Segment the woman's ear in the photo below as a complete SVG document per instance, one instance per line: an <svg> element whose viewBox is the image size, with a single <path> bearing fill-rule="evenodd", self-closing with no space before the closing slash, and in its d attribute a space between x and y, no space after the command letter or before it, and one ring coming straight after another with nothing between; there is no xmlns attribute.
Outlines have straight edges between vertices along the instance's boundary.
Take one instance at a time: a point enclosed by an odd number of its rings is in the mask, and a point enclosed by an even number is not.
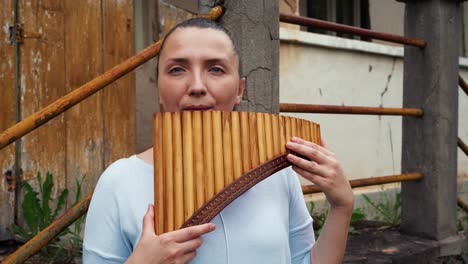
<svg viewBox="0 0 468 264"><path fill-rule="evenodd" d="M245 88L246 83L246 79L247 78L243 77L240 79L238 91L237 93L236 104L239 104L241 102Z"/></svg>

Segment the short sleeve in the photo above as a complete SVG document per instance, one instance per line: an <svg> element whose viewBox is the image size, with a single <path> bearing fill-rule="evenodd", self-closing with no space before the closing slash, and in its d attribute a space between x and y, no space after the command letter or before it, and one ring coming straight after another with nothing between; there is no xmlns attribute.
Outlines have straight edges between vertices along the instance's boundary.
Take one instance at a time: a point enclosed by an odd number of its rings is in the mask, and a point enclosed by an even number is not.
<svg viewBox="0 0 468 264"><path fill-rule="evenodd" d="M115 184L119 171L118 166L114 163L103 173L96 186L89 208L87 215L84 234L83 249L83 263L87 264L96 263L124 263L131 253L130 247L122 235L119 218L119 207L117 202Z"/></svg>
<svg viewBox="0 0 468 264"><path fill-rule="evenodd" d="M288 168L289 198L289 237L291 256L293 264L305 263L310 264L310 252L313 245L315 243L315 239L313 227L313 221L306 206L301 187L298 177L294 171L290 168Z"/></svg>

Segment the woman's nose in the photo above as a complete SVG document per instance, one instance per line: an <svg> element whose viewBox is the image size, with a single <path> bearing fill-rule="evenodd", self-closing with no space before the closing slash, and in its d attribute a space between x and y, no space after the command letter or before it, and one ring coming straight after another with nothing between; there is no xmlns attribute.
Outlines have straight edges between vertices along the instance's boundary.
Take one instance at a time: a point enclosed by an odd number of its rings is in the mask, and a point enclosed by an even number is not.
<svg viewBox="0 0 468 264"><path fill-rule="evenodd" d="M206 84L202 75L203 74L195 73L194 73L191 81L189 84L188 93L191 97L192 96L198 97L206 95L207 91L207 89Z"/></svg>

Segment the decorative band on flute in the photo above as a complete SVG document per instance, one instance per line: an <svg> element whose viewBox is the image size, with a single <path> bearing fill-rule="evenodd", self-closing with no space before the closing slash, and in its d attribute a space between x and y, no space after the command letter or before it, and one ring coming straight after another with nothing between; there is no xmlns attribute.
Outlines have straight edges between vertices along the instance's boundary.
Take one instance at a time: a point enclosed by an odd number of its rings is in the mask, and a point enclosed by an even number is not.
<svg viewBox="0 0 468 264"><path fill-rule="evenodd" d="M182 112L154 113L154 162L155 226L157 235L183 227L208 222L234 199L263 179L290 165L286 158L285 144L294 136L316 143L320 143L320 128L318 124L299 118L264 113L211 111L186 111Z"/></svg>

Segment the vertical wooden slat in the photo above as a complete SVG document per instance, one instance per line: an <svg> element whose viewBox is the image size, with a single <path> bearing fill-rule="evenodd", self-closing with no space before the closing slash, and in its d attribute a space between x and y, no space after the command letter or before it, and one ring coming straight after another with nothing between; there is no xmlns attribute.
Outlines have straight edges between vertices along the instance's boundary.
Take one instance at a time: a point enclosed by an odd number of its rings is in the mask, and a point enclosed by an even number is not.
<svg viewBox="0 0 468 264"><path fill-rule="evenodd" d="M154 190L155 220L155 230L156 234L161 234L165 232L165 228L164 227L168 224L163 220L167 218L165 207L166 206L164 197L168 196L164 191L165 187L164 170L164 166L161 162L163 154L166 150L163 150L163 135L164 131L163 120L162 114L158 113L154 117L154 134L153 132L154 138L153 140L154 144L154 158L153 162L155 170L154 185Z"/></svg>
<svg viewBox="0 0 468 264"><path fill-rule="evenodd" d="M259 162L260 164L264 163L267 159L267 154L265 136L265 117L264 113L257 113L257 136L258 144Z"/></svg>
<svg viewBox="0 0 468 264"><path fill-rule="evenodd" d="M182 135L181 120L181 116L180 112L176 112L172 114L173 141L174 150L173 154L174 166L174 180L175 218L175 228L177 229L181 227L184 222L184 180L183 176L182 147Z"/></svg>
<svg viewBox="0 0 468 264"><path fill-rule="evenodd" d="M257 125L257 114L250 111L249 116L249 124L250 144L251 164L252 168L256 167L260 164L259 157L259 147Z"/></svg>
<svg viewBox="0 0 468 264"><path fill-rule="evenodd" d="M87 175L83 184L84 193L88 193L93 190L96 182L104 168L103 126L104 122L103 115L102 92L99 92L65 112L66 126L66 162L67 186L71 192L70 199L74 197L75 177L81 177ZM65 19L64 23L65 41L65 77L66 91L69 92L103 72L102 35L101 25L102 21L101 1L79 1L65 0L64 5Z"/></svg>
<svg viewBox="0 0 468 264"><path fill-rule="evenodd" d="M232 118L232 136L233 154L234 178L236 179L240 177L243 173L242 172L242 165L243 167L242 160L242 152L241 135L240 114L239 112L231 112Z"/></svg>
<svg viewBox="0 0 468 264"><path fill-rule="evenodd" d="M14 67L15 69L14 49L9 43L8 31L2 30L0 33L0 81L1 85L0 106L0 131L3 131L16 123L15 112L15 92ZM0 151L0 177L3 177L0 181L0 237L7 239L9 238L7 229L14 223L15 188L13 178L15 177L14 173L15 151L15 145L12 144ZM0 10L0 19L1 25L10 25L13 21L13 1L4 1ZM11 178L7 181L7 176Z"/></svg>
<svg viewBox="0 0 468 264"><path fill-rule="evenodd" d="M273 133L272 120L272 114L265 114L264 116L265 138L266 152L266 156L267 160L272 159L274 155Z"/></svg>
<svg viewBox="0 0 468 264"><path fill-rule="evenodd" d="M285 116L279 116L280 137L280 152L282 153L286 153L286 146L285 146L287 142L286 137L287 139L286 120Z"/></svg>
<svg viewBox="0 0 468 264"><path fill-rule="evenodd" d="M154 164L155 168L159 169L158 166L164 166L164 187L165 203L164 201L165 213L167 222L164 228L167 231L171 231L176 229L174 217L175 217L174 205L175 201L174 178L174 156L172 120L172 116L169 112L162 113L163 123L162 144L163 146L164 164L161 164L156 160Z"/></svg>
<svg viewBox="0 0 468 264"><path fill-rule="evenodd" d="M222 119L221 112L215 111L213 114L213 133L214 155L214 161L215 183L215 193L218 193L224 186L224 164L222 140L223 137L222 132Z"/></svg>
<svg viewBox="0 0 468 264"><path fill-rule="evenodd" d="M291 141L292 137L292 122L290 117L289 116L285 116L284 118L285 124L286 136L285 141L286 143L290 141Z"/></svg>
<svg viewBox="0 0 468 264"><path fill-rule="evenodd" d="M182 114L182 126L183 152L183 156L184 190L184 220L187 220L193 213L195 209L195 199L196 199L194 191L195 190L194 181L194 174L193 151L193 136L192 117L192 113L189 111L183 111Z"/></svg>
<svg viewBox="0 0 468 264"><path fill-rule="evenodd" d="M241 134L242 156L242 163L243 167L242 169L242 173L246 173L248 171L252 168L251 154L250 149L251 143L251 139L249 133L249 113L247 112L240 112L241 126Z"/></svg>
<svg viewBox="0 0 468 264"><path fill-rule="evenodd" d="M304 139L303 129L302 124L303 124L302 121L304 120L296 118L298 119L296 119L297 131L297 135L299 138Z"/></svg>
<svg viewBox="0 0 468 264"><path fill-rule="evenodd" d="M134 72L130 72L103 90L102 98L103 102L104 154L104 166L106 167L111 163L120 158L129 156L135 152L135 146L136 140L135 131L135 81ZM110 0L102 0L102 33L103 69L106 70L121 62L125 59L132 56L134 52L133 13L133 1L129 0L120 1ZM79 26L75 24L75 30Z"/></svg>
<svg viewBox="0 0 468 264"><path fill-rule="evenodd" d="M276 115L276 114L272 116L272 124L273 140L274 152L274 156L276 156L280 154L281 147L280 136L281 131L280 128L280 120L279 115Z"/></svg>
<svg viewBox="0 0 468 264"><path fill-rule="evenodd" d="M297 129L297 123L295 118L291 117L289 118L291 125L291 137L296 137L298 136Z"/></svg>
<svg viewBox="0 0 468 264"><path fill-rule="evenodd" d="M193 111L193 139L194 147L193 151L194 159L194 170L195 174L194 176L194 180L196 191L196 205L195 209L200 208L204 203L205 198L204 191L205 186L203 178L204 168L203 170L204 160L203 149L202 116L202 111Z"/></svg>
<svg viewBox="0 0 468 264"><path fill-rule="evenodd" d="M234 177L233 171L232 148L232 142L231 119L231 113L229 112L222 112L223 128L223 146L224 168L224 185L227 185L233 181Z"/></svg>
<svg viewBox="0 0 468 264"><path fill-rule="evenodd" d="M20 104L22 119L30 115L51 103L66 93L65 82L64 39L63 35L65 16L63 11L64 5L62 1L19 1L20 13L20 22L24 24L24 29L31 32L41 32L41 37L27 40L20 47L20 88L21 99ZM59 191L67 187L70 191L69 197L74 197L75 177L82 177L85 172L76 173L68 180L65 166L67 137L63 136L66 127L64 117L62 114L45 125L23 137L21 141L21 152L27 155L20 155L20 167L23 171L22 181L29 181L34 188L38 186L34 176L40 171L43 180L48 172L52 173L54 185L52 197L57 197ZM22 195L17 202L18 214L18 219L21 223L23 214L21 204ZM50 206L54 206L55 200Z"/></svg>
<svg viewBox="0 0 468 264"><path fill-rule="evenodd" d="M303 126L305 137L308 141L313 142L314 142L311 137L310 130L311 122L304 120Z"/></svg>
<svg viewBox="0 0 468 264"><path fill-rule="evenodd" d="M203 144L205 156L204 157L204 168L205 194L205 198L208 199L215 195L215 182L214 178L215 174L214 172L213 143L214 139L213 134L213 127L212 112L208 111L203 111Z"/></svg>

